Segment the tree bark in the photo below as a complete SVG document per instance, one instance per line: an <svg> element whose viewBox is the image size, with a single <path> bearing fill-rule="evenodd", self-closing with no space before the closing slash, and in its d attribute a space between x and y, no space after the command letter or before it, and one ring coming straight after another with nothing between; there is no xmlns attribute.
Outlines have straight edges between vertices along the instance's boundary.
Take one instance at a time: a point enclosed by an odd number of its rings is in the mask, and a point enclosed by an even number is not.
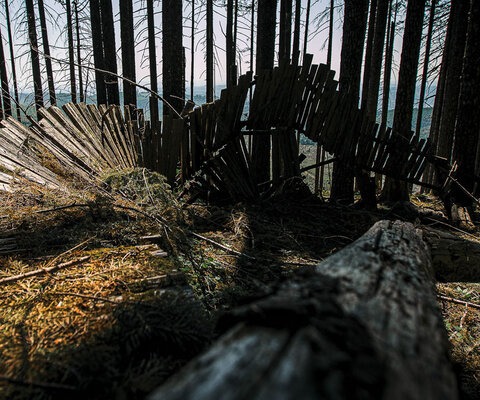
<svg viewBox="0 0 480 400"><path fill-rule="evenodd" d="M366 104L368 96L369 88L369 83L371 71L372 57L374 41L375 33L376 20L377 8L377 0L371 0L370 3L370 7L368 21L368 27L365 54L364 72L363 77L361 97L361 109L364 110L366 109Z"/></svg>
<svg viewBox="0 0 480 400"><path fill-rule="evenodd" d="M105 61L106 70L116 75L117 73L117 60L114 25L112 5L111 0L100 0L101 8L101 13L103 33L103 42ZM106 75L107 83L106 87L108 99L108 104L113 105L120 105L118 78L112 75Z"/></svg>
<svg viewBox="0 0 480 400"><path fill-rule="evenodd" d="M75 25L76 33L77 56L77 60L79 88L78 87L79 93L79 98L80 102L85 102L85 99L83 83L82 66L81 49L80 28L79 21L78 0L74 0Z"/></svg>
<svg viewBox="0 0 480 400"><path fill-rule="evenodd" d="M2 119L8 116L11 116L12 114L10 95L9 89L7 68L4 50L3 45L3 36L0 30L0 70L1 88L2 92L0 97L3 101L3 114Z"/></svg>
<svg viewBox="0 0 480 400"><path fill-rule="evenodd" d="M158 80L156 50L156 42L153 0L146 0L147 14L148 39L149 57L150 83L150 87L153 92L158 93ZM150 116L152 131L157 133L157 124L159 120L158 101L157 97L150 96Z"/></svg>
<svg viewBox="0 0 480 400"><path fill-rule="evenodd" d="M133 7L132 0L120 0L120 15L122 58L122 75L134 82L136 81L135 45L133 15ZM124 105L133 105L135 108L137 104L136 90L136 86L123 80L123 85Z"/></svg>
<svg viewBox="0 0 480 400"><path fill-rule="evenodd" d="M425 0L409 0L407 4L407 12L403 40L398 82L394 118L392 130L402 138L410 138L410 133L412 129L412 122L417 73L420 51L424 16L425 12ZM409 201L409 195L407 183L391 178L386 177L385 183L382 194L383 201ZM408 139L404 139L406 143L401 144L408 144Z"/></svg>
<svg viewBox="0 0 480 400"><path fill-rule="evenodd" d="M235 63L235 55L234 38L233 40L234 32L234 0L227 0L227 5L226 34L226 78L227 88L234 86L236 83L234 77L235 75L234 70L236 66Z"/></svg>
<svg viewBox="0 0 480 400"><path fill-rule="evenodd" d="M292 21L292 7L293 5L292 0L280 0L280 9L279 44L279 60L289 60L291 52Z"/></svg>
<svg viewBox="0 0 480 400"><path fill-rule="evenodd" d="M449 54L447 58L446 72L444 92L444 96L440 115L437 148L436 154L441 157L445 157L450 163L452 159L452 152L456 118L460 89L460 80L462 71L463 59L465 49L469 9L467 1L454 0L451 4L451 8L452 28L450 45L448 47Z"/></svg>
<svg viewBox="0 0 480 400"><path fill-rule="evenodd" d="M213 102L214 94L214 54L213 31L213 0L207 0L206 5L206 99L207 103Z"/></svg>
<svg viewBox="0 0 480 400"><path fill-rule="evenodd" d="M458 166L458 181L466 190L472 193L475 188L475 175L478 171L480 151L477 147L480 143L478 137L480 130L480 98L477 91L480 86L480 69L477 64L480 59L480 0L472 0L470 9L467 36L461 80L460 93L455 130L455 138L453 150L453 160ZM453 203L457 203L461 206L471 207L473 203L472 198L464 193L457 185L453 185L452 190Z"/></svg>
<svg viewBox="0 0 480 400"><path fill-rule="evenodd" d="M75 66L74 51L73 30L73 20L70 0L66 0L67 27L68 45L69 63L70 81L70 85L71 101L75 104L77 101L77 92L76 85Z"/></svg>
<svg viewBox="0 0 480 400"><path fill-rule="evenodd" d="M428 249L412 223L381 221L354 243L313 268L304 270L296 275L293 280L282 285L269 296L235 310L220 321L220 328L233 327L203 355L192 362L182 371L150 396L149 400L164 399L299 399L458 399L456 380L448 357L448 341L436 298Z"/></svg>
<svg viewBox="0 0 480 400"><path fill-rule="evenodd" d="M94 63L95 68L105 70L106 68L103 48L102 29L102 25L100 13L100 5L99 0L90 0L90 19L91 23L92 39ZM95 79L97 103L98 105L107 104L106 77L104 73L97 70L95 70Z"/></svg>
<svg viewBox="0 0 480 400"><path fill-rule="evenodd" d="M426 87L428 75L430 55L432 41L432 37L435 18L436 2L438 0L431 0L427 37L426 36L425 52L424 61L420 92L420 96L419 101L417 118L415 131L417 135L420 135L425 97Z"/></svg>
<svg viewBox="0 0 480 400"><path fill-rule="evenodd" d="M19 94L17 80L15 61L15 57L13 43L13 39L11 27L10 14L9 9L8 0L5 0L4 4L5 8L5 15L7 28L9 47L11 63L11 69L13 84L14 92L14 96L16 104L15 111L16 109L16 116L21 122L21 112L18 106L19 102Z"/></svg>
<svg viewBox="0 0 480 400"><path fill-rule="evenodd" d="M49 91L50 105L56 105L56 96L54 82L52 63L50 57L50 49L48 37L44 4L43 0L38 0L38 4L40 23L42 34L43 49L45 56L45 66L47 75L47 79ZM67 14L67 16L67 22L69 19Z"/></svg>
<svg viewBox="0 0 480 400"><path fill-rule="evenodd" d="M257 12L257 34L256 57L256 72L268 69L273 69L274 63L276 22L277 0L259 0ZM256 183L262 183L270 180L270 137L267 135L254 135L252 146L252 165Z"/></svg>
<svg viewBox="0 0 480 400"><path fill-rule="evenodd" d="M381 71L385 39L387 27L388 8L389 2L384 0L379 2L377 6L377 11L375 21L375 28L372 52L371 57L372 57L370 69L370 74L368 80L368 95L366 101L366 114L371 120L375 121L377 117L378 99L380 85Z"/></svg>
<svg viewBox="0 0 480 400"><path fill-rule="evenodd" d="M185 71L183 47L182 40L183 36L182 27L182 0L163 0L162 5L162 15L163 37L162 43L163 63L163 96L174 108L180 114L184 106L185 88L184 84L185 80ZM163 115L175 115L169 107L163 107Z"/></svg>
<svg viewBox="0 0 480 400"><path fill-rule="evenodd" d="M353 99L359 99L363 52L366 32L368 9L368 0L345 0L345 7L343 33L343 38L341 54L341 62L339 80L339 90L342 92L348 92ZM335 162L333 166L331 191L330 198L331 200L349 204L354 202L353 194L354 170L352 166L339 162Z"/></svg>
<svg viewBox="0 0 480 400"><path fill-rule="evenodd" d="M26 11L27 15L30 47L31 60L32 66L32 73L34 86L35 102L35 106L37 114L39 109L44 106L42 85L40 65L39 60L37 35L36 28L36 18L35 16L33 0L25 0Z"/></svg>

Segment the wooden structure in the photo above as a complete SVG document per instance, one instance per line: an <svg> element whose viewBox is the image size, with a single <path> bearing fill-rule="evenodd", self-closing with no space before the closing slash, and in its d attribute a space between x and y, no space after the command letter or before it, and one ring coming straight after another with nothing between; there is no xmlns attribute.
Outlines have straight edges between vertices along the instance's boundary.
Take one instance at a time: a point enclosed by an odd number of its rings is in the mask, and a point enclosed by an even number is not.
<svg viewBox="0 0 480 400"><path fill-rule="evenodd" d="M47 153L70 173L83 179L93 179L106 170L143 166L164 174L170 183L189 183L188 190L202 192L217 191L230 196L234 201L253 200L278 189L288 179L301 176L302 171L319 166L300 168L301 157L297 140L299 133L322 145L324 149L342 162L350 164L359 170L372 171L421 185L420 178L429 158L430 143L415 136L404 137L365 118L357 106L356 100L338 91L333 72L325 65L312 65L312 56L306 55L303 67L285 62L272 70L259 73L253 82L251 73L240 77L237 85L222 91L219 100L183 111L182 118L167 117L162 124L146 121L141 111L115 106L110 107L81 104L66 104L61 111L57 106L39 110L39 122L32 121L31 127L27 128L10 118L0 123L0 188L7 189L10 181L19 175L46 185L59 186L58 178L45 161ZM272 151L271 178L270 182L256 182L252 166L248 139L255 135L266 135L270 137ZM254 92L249 105L247 100L250 89Z"/></svg>
<svg viewBox="0 0 480 400"><path fill-rule="evenodd" d="M452 399L458 399L456 380L448 355L448 340L436 300L430 257L427 247L412 224L400 222L380 221L358 240L313 268L304 270L293 279L285 283L270 295L233 311L219 322L227 332L205 353L194 360L149 397L150 400L255 399Z"/></svg>

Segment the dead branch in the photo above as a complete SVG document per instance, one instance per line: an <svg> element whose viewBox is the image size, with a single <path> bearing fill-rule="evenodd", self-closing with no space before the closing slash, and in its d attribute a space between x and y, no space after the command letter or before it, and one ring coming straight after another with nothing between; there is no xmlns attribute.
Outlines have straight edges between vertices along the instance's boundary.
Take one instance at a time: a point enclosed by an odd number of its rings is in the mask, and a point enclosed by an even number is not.
<svg viewBox="0 0 480 400"><path fill-rule="evenodd" d="M473 303L450 297L442 295L437 295L438 298L442 300L452 302L458 304L464 305L470 307L478 309L480 309L480 304Z"/></svg>
<svg viewBox="0 0 480 400"><path fill-rule="evenodd" d="M78 265L90 259L90 256L85 256L78 259L59 264L55 266L47 268L43 268L32 271L22 274L11 276L6 278L0 279L0 285L8 284L16 281L34 276L55 272L62 269L73 266Z"/></svg>

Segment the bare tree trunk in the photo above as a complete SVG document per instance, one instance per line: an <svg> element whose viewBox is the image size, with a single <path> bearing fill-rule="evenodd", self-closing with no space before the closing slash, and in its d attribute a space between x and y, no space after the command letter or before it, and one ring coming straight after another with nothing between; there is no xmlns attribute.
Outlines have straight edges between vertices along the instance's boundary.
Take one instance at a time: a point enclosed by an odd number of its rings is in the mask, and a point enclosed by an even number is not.
<svg viewBox="0 0 480 400"><path fill-rule="evenodd" d="M300 41L301 9L301 0L295 0L295 8L294 31L293 40L292 57L293 63L296 64L298 63L300 54Z"/></svg>
<svg viewBox="0 0 480 400"><path fill-rule="evenodd" d="M3 45L3 36L0 30L0 68L1 90L1 95L0 99L2 100L3 104L3 112L2 119L6 117L12 115L10 94L8 80L7 67Z"/></svg>
<svg viewBox="0 0 480 400"><path fill-rule="evenodd" d="M194 99L194 83L195 61L195 0L191 0L191 64L190 69L191 67L190 76L190 99L193 103Z"/></svg>
<svg viewBox="0 0 480 400"><path fill-rule="evenodd" d="M32 73L34 86L35 100L35 106L37 113L40 108L44 106L42 85L40 65L39 60L38 47L36 27L36 18L35 16L33 0L25 0L26 12L27 14L30 49L32 68Z"/></svg>
<svg viewBox="0 0 480 400"><path fill-rule="evenodd" d="M425 100L425 94L427 81L430 56L432 38L433 28L435 18L436 0L432 0L431 4L429 21L425 50L424 65L421 84L420 93L416 126L416 130L415 131L417 135L420 135L421 126L423 113L423 109Z"/></svg>
<svg viewBox="0 0 480 400"><path fill-rule="evenodd" d="M279 60L289 60L291 52L292 16L292 0L280 0L280 15L279 38Z"/></svg>
<svg viewBox="0 0 480 400"><path fill-rule="evenodd" d="M149 53L150 86L151 90L156 93L158 93L158 80L156 50L156 45L155 41L156 37L155 32L154 13L153 0L147 0L146 4L147 8L148 41ZM155 96L150 96L150 115L152 130L156 133L157 123L159 119L158 100Z"/></svg>
<svg viewBox="0 0 480 400"><path fill-rule="evenodd" d="M256 68L257 72L268 69L273 69L274 63L276 22L277 0L258 0L257 23ZM268 181L270 176L270 137L267 135L254 135L252 146L252 164L255 177L257 183L262 183Z"/></svg>
<svg viewBox="0 0 480 400"><path fill-rule="evenodd" d="M331 68L333 37L334 11L334 0L330 0L329 13L329 31L327 53L327 61L326 65ZM315 187L314 185L315 194L322 193L324 186L324 164L319 168L315 168ZM326 154L325 151L319 143L317 143L316 156L316 161L317 163L325 161ZM309 7L310 1L309 1L308 5ZM307 17L308 19L308 12Z"/></svg>
<svg viewBox="0 0 480 400"><path fill-rule="evenodd" d="M9 46L11 63L11 69L14 91L14 95L16 106L15 108L16 112L16 118L21 119L21 111L18 105L20 104L18 87L17 80L15 61L15 57L13 43L13 39L11 25L10 14L9 9L8 0L5 0L4 4L5 8L5 13L7 28Z"/></svg>
<svg viewBox="0 0 480 400"><path fill-rule="evenodd" d="M214 54L213 31L213 0L207 0L206 7L206 102L213 102L214 92Z"/></svg>
<svg viewBox="0 0 480 400"><path fill-rule="evenodd" d="M385 38L387 26L388 7L389 1L378 1L375 23L375 28L371 58L370 74L368 80L368 96L366 102L366 114L371 120L375 121L377 116L378 96L380 87L381 71Z"/></svg>
<svg viewBox="0 0 480 400"><path fill-rule="evenodd" d="M77 49L77 63L78 69L79 91L79 98L80 102L84 102L85 100L82 71L81 47L80 28L79 21L78 0L74 0L73 4L74 4L75 21Z"/></svg>
<svg viewBox="0 0 480 400"><path fill-rule="evenodd" d="M453 18L452 9L450 9L450 14L446 31L445 41L443 47L442 58L439 75L438 77L431 123L429 137L432 144L432 148L437 151L438 145L440 122L444 100L445 100L444 95L446 83L448 58L452 44L451 42L453 22ZM427 183L433 183L439 178L435 176L435 169L432 165L428 165L423 176L423 180ZM426 189L422 188L422 191L427 191ZM461 62L463 65L463 56ZM456 100L458 103L458 98Z"/></svg>
<svg viewBox="0 0 480 400"><path fill-rule="evenodd" d="M163 38L162 42L163 62L163 96L174 108L179 113L183 110L185 91L184 87L185 75L183 48L182 39L183 39L182 24L182 0L163 0L162 5L162 12ZM163 115L174 115L169 107L163 107Z"/></svg>
<svg viewBox="0 0 480 400"><path fill-rule="evenodd" d="M410 0L407 5L407 11L403 41L397 90L393 129L394 132L405 138L401 145L408 145L408 140L412 127L412 121L417 74L425 9L425 0ZM383 200L388 201L409 201L409 191L406 183L387 177L385 183L382 194Z"/></svg>
<svg viewBox="0 0 480 400"><path fill-rule="evenodd" d="M73 21L71 7L71 0L66 0L67 25L68 43L69 64L70 78L70 87L71 99L73 103L77 103L77 91L76 87L75 66L74 53L73 30L73 24L72 26Z"/></svg>
<svg viewBox="0 0 480 400"><path fill-rule="evenodd" d="M386 48L385 55L384 79L383 86L382 110L381 121L382 126L387 126L388 111L390 94L390 88L392 67L393 57L393 50L394 46L397 5L395 5L395 16L392 22L393 0L390 1L389 22L389 28L387 32Z"/></svg>
<svg viewBox="0 0 480 400"><path fill-rule="evenodd" d="M135 58L135 41L134 34L133 11L133 7L132 0L120 0L121 41L122 57L122 75L134 82L136 81ZM130 84L124 80L123 85L124 105L132 105L136 108L137 102L136 89L135 85Z"/></svg>
<svg viewBox="0 0 480 400"><path fill-rule="evenodd" d="M94 64L95 68L104 70L106 69L104 52L103 47L103 41L102 26L99 0L90 0L90 16L92 36ZM95 70L96 96L98 105L107 104L106 77L104 73L97 70Z"/></svg>
<svg viewBox="0 0 480 400"><path fill-rule="evenodd" d="M370 5L367 38L366 43L364 72L363 77L360 107L364 111L366 108L366 104L368 96L369 88L369 81L371 74L372 55L375 35L375 31L377 8L377 0L371 0Z"/></svg>
<svg viewBox="0 0 480 400"><path fill-rule="evenodd" d="M453 0L451 4L452 27L451 40L448 49L449 53L447 59L445 82L443 99L439 121L439 126L437 146L437 155L444 157L451 161L453 142L453 135L455 128L456 116L458 108L458 102L460 91L460 84L467 32L469 7L465 1Z"/></svg>
<svg viewBox="0 0 480 400"><path fill-rule="evenodd" d="M103 43L106 70L115 74L117 74L117 67L115 37L113 15L112 4L111 0L100 0L101 8L101 13L103 33ZM112 75L107 75L107 87L106 85L108 100L108 104L120 105L118 78Z"/></svg>
<svg viewBox="0 0 480 400"><path fill-rule="evenodd" d="M474 192L476 186L475 181L475 175L478 171L480 153L478 136L480 131L480 98L477 91L480 86L480 69L477 64L480 59L480 0L472 0L470 9L466 43L461 78L460 95L458 103L457 119L455 129L455 137L453 151L453 160L458 164L458 181L468 192ZM472 207L472 198L464 193L458 186L454 185L452 192L453 202L461 206Z"/></svg>
<svg viewBox="0 0 480 400"><path fill-rule="evenodd" d="M235 76L234 69L236 68L235 55L234 38L233 40L234 32L234 21L234 0L227 0L227 4L226 35L226 78L227 87L233 87L236 83L234 77Z"/></svg>
<svg viewBox="0 0 480 400"><path fill-rule="evenodd" d="M342 49L341 52L341 61L339 81L339 91L347 93L358 102L359 96L363 53L366 31L368 8L368 0L345 0L345 6ZM353 166L335 162L333 166L331 193L330 199L334 201L338 201L349 204L354 202L353 194L354 172Z"/></svg>
<svg viewBox="0 0 480 400"><path fill-rule="evenodd" d="M311 0L307 0L306 10L305 27L304 35L303 50L303 58L307 52L308 42L309 26L311 7Z"/></svg>

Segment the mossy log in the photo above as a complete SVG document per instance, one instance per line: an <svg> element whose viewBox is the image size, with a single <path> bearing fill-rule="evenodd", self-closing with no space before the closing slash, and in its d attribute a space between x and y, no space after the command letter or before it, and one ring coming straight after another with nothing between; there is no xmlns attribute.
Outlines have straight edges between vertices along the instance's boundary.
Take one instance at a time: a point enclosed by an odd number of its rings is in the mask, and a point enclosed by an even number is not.
<svg viewBox="0 0 480 400"><path fill-rule="evenodd" d="M149 397L150 400L221 399L416 399L449 400L458 398L456 380L448 357L448 342L435 296L429 251L417 230L409 223L380 221L358 240L315 267L302 270L267 296L235 310L220 320L220 327L227 331L206 353L194 360Z"/></svg>

